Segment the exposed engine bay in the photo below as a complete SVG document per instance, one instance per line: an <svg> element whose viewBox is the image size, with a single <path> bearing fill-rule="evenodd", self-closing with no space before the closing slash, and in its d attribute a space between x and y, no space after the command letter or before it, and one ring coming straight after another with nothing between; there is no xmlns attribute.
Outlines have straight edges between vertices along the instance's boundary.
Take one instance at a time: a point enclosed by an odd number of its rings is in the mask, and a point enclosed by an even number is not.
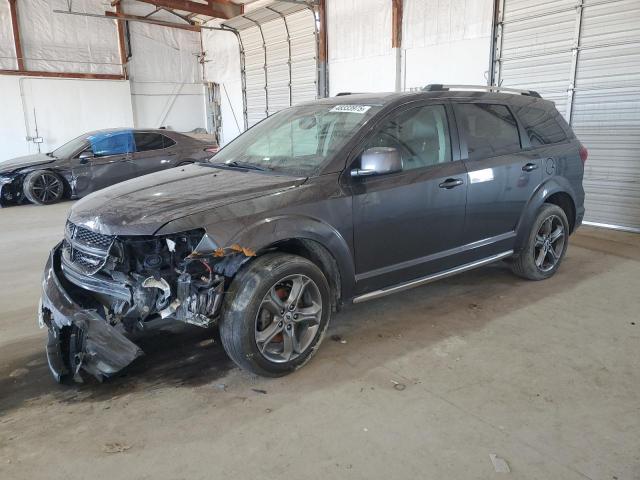
<svg viewBox="0 0 640 480"><path fill-rule="evenodd" d="M49 328L49 344L47 349L50 369L59 382L70 377L80 380L79 372L82 368L100 379L107 377L124 367L142 353L127 337L144 331L157 320L184 322L201 327L211 327L217 320L225 289L231 277L255 253L236 245L226 248L219 247L200 229L167 236L132 236L104 235L67 221L64 240L53 250L46 269L41 310L41 322ZM61 297L72 303L67 310L60 308ZM48 274L56 277L56 282L47 281Z"/></svg>

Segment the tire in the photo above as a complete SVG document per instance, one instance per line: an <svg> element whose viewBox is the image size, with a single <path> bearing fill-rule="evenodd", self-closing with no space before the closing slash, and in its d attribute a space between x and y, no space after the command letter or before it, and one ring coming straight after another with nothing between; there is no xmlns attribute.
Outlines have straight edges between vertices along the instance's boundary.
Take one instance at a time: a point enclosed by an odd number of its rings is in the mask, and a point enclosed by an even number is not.
<svg viewBox="0 0 640 480"><path fill-rule="evenodd" d="M62 199L65 189L64 180L56 173L49 170L37 170L31 172L26 175L23 181L23 192L26 198L32 203L40 205L46 205L56 203Z"/></svg>
<svg viewBox="0 0 640 480"><path fill-rule="evenodd" d="M568 246L569 226L565 212L559 206L552 204L544 204L539 210L534 221L526 243L519 255L515 258L511 264L512 271L517 275L523 278L536 281L546 279L554 275L562 262Z"/></svg>
<svg viewBox="0 0 640 480"><path fill-rule="evenodd" d="M331 313L331 299L329 285L323 273L315 264L304 258L292 254L270 253L253 260L236 275L225 297L219 328L221 340L225 351L238 366L259 375L273 377L283 376L303 366L314 354L321 342L328 326ZM292 296L297 291L302 291L296 302Z"/></svg>

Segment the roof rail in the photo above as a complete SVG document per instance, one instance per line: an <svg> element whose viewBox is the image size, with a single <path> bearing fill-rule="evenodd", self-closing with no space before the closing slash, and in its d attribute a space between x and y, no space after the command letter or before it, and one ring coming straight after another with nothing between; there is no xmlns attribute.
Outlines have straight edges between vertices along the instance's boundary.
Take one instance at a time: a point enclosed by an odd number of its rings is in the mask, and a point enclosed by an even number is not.
<svg viewBox="0 0 640 480"><path fill-rule="evenodd" d="M345 96L357 94L360 92L340 92L335 95L336 97Z"/></svg>
<svg viewBox="0 0 640 480"><path fill-rule="evenodd" d="M461 90L494 92L518 94L539 98L542 98L540 94L533 90L526 90L495 86L457 85L430 84L422 88L422 91L427 91L431 92L440 91Z"/></svg>

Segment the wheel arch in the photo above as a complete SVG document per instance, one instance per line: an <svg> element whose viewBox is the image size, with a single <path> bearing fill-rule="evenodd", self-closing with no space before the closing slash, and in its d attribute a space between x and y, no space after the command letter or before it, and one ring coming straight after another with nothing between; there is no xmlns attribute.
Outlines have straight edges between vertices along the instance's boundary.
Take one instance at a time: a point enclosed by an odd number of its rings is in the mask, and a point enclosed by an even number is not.
<svg viewBox="0 0 640 480"><path fill-rule="evenodd" d="M230 243L246 246L254 250L258 256L268 252L277 251L299 255L313 262L323 271L329 283L336 309L353 295L355 272L351 250L346 240L335 228L317 219L300 216L284 216L276 219L272 218L264 220L246 229L234 236Z"/></svg>
<svg viewBox="0 0 640 480"><path fill-rule="evenodd" d="M570 232L571 234L575 228L576 216L576 207L575 194L569 182L561 177L553 177L548 180L539 186L529 200L526 207L523 212L516 228L515 252L519 251L523 247L530 232L531 225L535 218L537 212L542 205L546 203L554 204L562 208L566 215L569 222Z"/></svg>

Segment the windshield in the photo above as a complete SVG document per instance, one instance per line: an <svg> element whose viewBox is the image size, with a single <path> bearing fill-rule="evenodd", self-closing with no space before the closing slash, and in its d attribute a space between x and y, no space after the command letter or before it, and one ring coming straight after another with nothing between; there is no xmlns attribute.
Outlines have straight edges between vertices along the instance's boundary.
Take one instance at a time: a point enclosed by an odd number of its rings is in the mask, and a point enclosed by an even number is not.
<svg viewBox="0 0 640 480"><path fill-rule="evenodd" d="M83 135L72 140L61 146L52 152L52 156L59 158L68 158L76 152L82 149L86 146L88 146L88 139L87 135Z"/></svg>
<svg viewBox="0 0 640 480"><path fill-rule="evenodd" d="M296 106L279 112L269 117L237 138L210 160L212 163L280 172L287 174L308 176L312 174L340 149L341 149L358 129L381 108L380 106L360 105L325 105Z"/></svg>

